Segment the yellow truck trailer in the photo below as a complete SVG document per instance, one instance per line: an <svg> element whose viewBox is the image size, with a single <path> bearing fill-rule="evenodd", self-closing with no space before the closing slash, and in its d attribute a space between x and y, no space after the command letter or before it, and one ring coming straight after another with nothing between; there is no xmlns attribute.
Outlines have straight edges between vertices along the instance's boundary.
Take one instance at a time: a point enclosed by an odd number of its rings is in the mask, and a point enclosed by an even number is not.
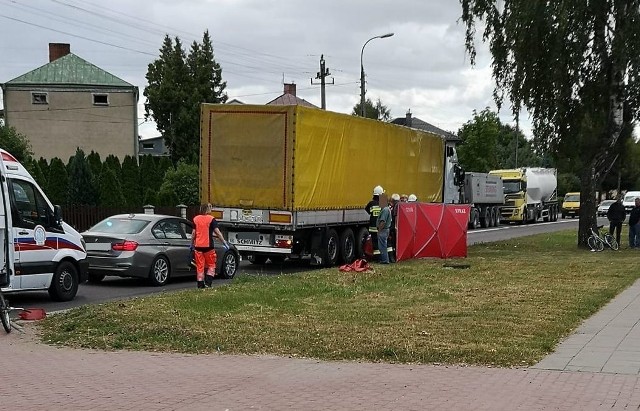
<svg viewBox="0 0 640 411"><path fill-rule="evenodd" d="M382 185L389 195L393 192L415 193L421 202L442 202L446 159L444 138L435 134L379 121L301 106L237 105L203 104L201 108L200 172L200 198L214 206L214 215L232 243L252 262L277 261L286 257L297 258L311 257L312 263L330 266L339 262L350 262L361 255L369 218L363 207L371 199L373 186Z"/></svg>

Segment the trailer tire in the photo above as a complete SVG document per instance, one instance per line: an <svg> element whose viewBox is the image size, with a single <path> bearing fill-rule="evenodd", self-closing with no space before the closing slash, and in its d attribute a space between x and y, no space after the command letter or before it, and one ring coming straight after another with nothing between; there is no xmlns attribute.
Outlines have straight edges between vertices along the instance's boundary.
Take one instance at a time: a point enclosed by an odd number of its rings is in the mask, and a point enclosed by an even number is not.
<svg viewBox="0 0 640 411"><path fill-rule="evenodd" d="M342 231L340 238L340 262L344 264L348 264L352 263L355 259L356 250L355 237L352 228L347 228Z"/></svg>
<svg viewBox="0 0 640 411"><path fill-rule="evenodd" d="M501 215L500 208L496 207L494 207L494 226L499 228Z"/></svg>
<svg viewBox="0 0 640 411"><path fill-rule="evenodd" d="M369 234L367 227L361 227L357 232L355 239L355 248L356 258L360 259L365 258L364 247L365 242Z"/></svg>
<svg viewBox="0 0 640 411"><path fill-rule="evenodd" d="M477 229L480 225L479 217L479 213L474 209L471 210L472 216L470 227L472 229Z"/></svg>
<svg viewBox="0 0 640 411"><path fill-rule="evenodd" d="M75 265L68 261L61 261L58 265L51 281L51 284L48 290L50 297L55 301L71 301L77 293L79 285L78 275L78 271Z"/></svg>
<svg viewBox="0 0 640 411"><path fill-rule="evenodd" d="M339 249L340 241L337 233L335 229L327 229L325 233L325 237L323 243L323 254L324 264L326 267L330 267L335 266L338 260L339 254Z"/></svg>
<svg viewBox="0 0 640 411"><path fill-rule="evenodd" d="M489 208L489 227L495 227L496 225L495 221L496 215L496 211L494 207L490 207L492 208Z"/></svg>
<svg viewBox="0 0 640 411"><path fill-rule="evenodd" d="M488 208L487 207L483 207L482 209L481 207L480 218L480 227L485 228L487 228L490 224L490 213Z"/></svg>

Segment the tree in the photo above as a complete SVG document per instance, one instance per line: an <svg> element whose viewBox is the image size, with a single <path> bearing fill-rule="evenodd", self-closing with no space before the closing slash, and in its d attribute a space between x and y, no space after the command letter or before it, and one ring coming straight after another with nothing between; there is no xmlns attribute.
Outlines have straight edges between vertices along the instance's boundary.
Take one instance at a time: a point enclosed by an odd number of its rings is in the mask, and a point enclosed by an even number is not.
<svg viewBox="0 0 640 411"><path fill-rule="evenodd" d="M149 65L146 77L148 82L143 95L148 98L145 107L145 117L154 119L163 136L173 162L183 159L192 162L197 162L199 146L200 102L223 103L228 99L225 91L226 83L222 81L222 70L214 58L213 48L208 31L204 32L202 44L193 43L187 57L178 36L173 41L169 36L165 36L159 58Z"/></svg>
<svg viewBox="0 0 640 411"><path fill-rule="evenodd" d="M46 159L42 157L38 160L38 165L43 175L43 184L39 184L47 194L48 192L48 183L49 169L49 165Z"/></svg>
<svg viewBox="0 0 640 411"><path fill-rule="evenodd" d="M523 133L509 125L502 124L497 114L486 107L481 113L473 112L473 119L464 124L457 133L462 142L458 145L458 159L460 164L466 171L481 172L487 172L494 169L506 169L524 166L539 166L542 162L541 158L533 151L531 144L525 137ZM516 159L516 146L517 148L517 162Z"/></svg>
<svg viewBox="0 0 640 411"><path fill-rule="evenodd" d="M32 158L23 164L24 166L41 188L46 187L46 179L39 165L39 162Z"/></svg>
<svg viewBox="0 0 640 411"><path fill-rule="evenodd" d="M173 199L172 193L179 203L187 205L195 205L199 204L199 174L197 165L187 164L184 162L180 162L175 169L171 167L166 173L159 191L159 195L165 198ZM164 205L178 205L176 204L161 204Z"/></svg>
<svg viewBox="0 0 640 411"><path fill-rule="evenodd" d="M110 153L105 160L104 165L106 165L114 171L119 182L120 180L121 182L122 174L122 167L120 161L115 155L111 154Z"/></svg>
<svg viewBox="0 0 640 411"><path fill-rule="evenodd" d="M146 155L141 158L140 163L140 167L139 171L140 175L140 185L145 191L144 197L148 197L145 190L150 190L155 193L158 191L162 182L162 176L160 176L157 170L154 159L151 155ZM145 201L144 204L151 204ZM151 203L153 205L157 205L155 204Z"/></svg>
<svg viewBox="0 0 640 411"><path fill-rule="evenodd" d="M366 99L365 104L365 117L383 121L391 121L391 113L387 106L382 104L381 100L378 98L375 104L370 99ZM353 107L352 115L359 116L361 115L361 103L359 102Z"/></svg>
<svg viewBox="0 0 640 411"><path fill-rule="evenodd" d="M27 137L15 130L15 128L3 125L0 125L0 147L12 154L15 159L24 164L25 164L32 159L33 153L31 145Z"/></svg>
<svg viewBox="0 0 640 411"><path fill-rule="evenodd" d="M493 96L500 108L505 98L510 99L512 112L517 115L524 106L531 112L536 138L558 159L574 158L580 171L581 189L581 209L577 245L586 247L590 229L596 225L595 210L595 192L615 158L615 150L619 143L622 130L638 117L640 91L640 0L607 0L584 2L569 0L543 1L517 0L506 2L495 0L460 0L462 5L462 19L466 26L466 45L473 65L476 55L474 41L476 34L476 21L482 21L483 31L482 40L489 42L492 59L493 78L497 81Z"/></svg>
<svg viewBox="0 0 640 411"><path fill-rule="evenodd" d="M68 203L67 199L68 193L68 174L65 165L61 159L54 157L50 162L48 178L47 194L53 204L64 205Z"/></svg>
<svg viewBox="0 0 640 411"><path fill-rule="evenodd" d="M69 165L68 204L75 205L96 205L98 198L94 185L93 177L90 166L87 161L83 149L77 148L76 153L72 158Z"/></svg>
<svg viewBox="0 0 640 411"><path fill-rule="evenodd" d="M140 183L140 176L138 163L136 161L132 156L126 155L123 161L122 168L122 189L126 204L131 209L143 206L142 205L142 191Z"/></svg>
<svg viewBox="0 0 640 411"><path fill-rule="evenodd" d="M109 166L105 163L103 167L99 178L100 182L100 205L107 207L119 207L125 204L125 199L123 195L120 183L116 175L116 172Z"/></svg>

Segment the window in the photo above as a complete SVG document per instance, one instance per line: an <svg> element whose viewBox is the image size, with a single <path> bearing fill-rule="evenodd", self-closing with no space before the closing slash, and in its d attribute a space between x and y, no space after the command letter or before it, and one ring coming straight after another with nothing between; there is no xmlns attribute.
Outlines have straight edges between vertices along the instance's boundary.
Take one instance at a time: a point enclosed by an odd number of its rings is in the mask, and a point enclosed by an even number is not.
<svg viewBox="0 0 640 411"><path fill-rule="evenodd" d="M154 143L143 143L143 149L154 149Z"/></svg>
<svg viewBox="0 0 640 411"><path fill-rule="evenodd" d="M48 104L48 93L38 92L32 92L32 104Z"/></svg>
<svg viewBox="0 0 640 411"><path fill-rule="evenodd" d="M93 105L102 106L108 106L109 104L108 98L108 94L93 94Z"/></svg>
<svg viewBox="0 0 640 411"><path fill-rule="evenodd" d="M12 213L12 217L16 226L24 228L33 228L37 225L41 225L48 229L52 228L54 220L52 211L49 207L43 196L35 186L27 181L12 179L10 182L10 192Z"/></svg>
<svg viewBox="0 0 640 411"><path fill-rule="evenodd" d="M139 234L149 223L149 221L129 218L112 218L110 217L101 221L89 229L91 231L97 231L102 233L125 234Z"/></svg>
<svg viewBox="0 0 640 411"><path fill-rule="evenodd" d="M160 222L153 227L152 232L156 238L177 239L185 239L182 229L180 225L177 221L173 220L165 220Z"/></svg>

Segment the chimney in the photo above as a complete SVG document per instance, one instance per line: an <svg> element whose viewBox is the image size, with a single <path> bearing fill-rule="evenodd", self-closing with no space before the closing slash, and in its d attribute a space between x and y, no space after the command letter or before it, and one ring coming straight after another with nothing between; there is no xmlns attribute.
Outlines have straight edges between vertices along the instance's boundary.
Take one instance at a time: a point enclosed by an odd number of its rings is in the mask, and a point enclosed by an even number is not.
<svg viewBox="0 0 640 411"><path fill-rule="evenodd" d="M296 85L295 83L291 83L289 84L285 83L284 86L284 93L286 94L290 94L294 96L296 96Z"/></svg>
<svg viewBox="0 0 640 411"><path fill-rule="evenodd" d="M49 43L49 61L52 62L70 53L70 44L66 43Z"/></svg>
<svg viewBox="0 0 640 411"><path fill-rule="evenodd" d="M412 127L412 115L409 108L406 114L406 117L405 126L410 127Z"/></svg>

